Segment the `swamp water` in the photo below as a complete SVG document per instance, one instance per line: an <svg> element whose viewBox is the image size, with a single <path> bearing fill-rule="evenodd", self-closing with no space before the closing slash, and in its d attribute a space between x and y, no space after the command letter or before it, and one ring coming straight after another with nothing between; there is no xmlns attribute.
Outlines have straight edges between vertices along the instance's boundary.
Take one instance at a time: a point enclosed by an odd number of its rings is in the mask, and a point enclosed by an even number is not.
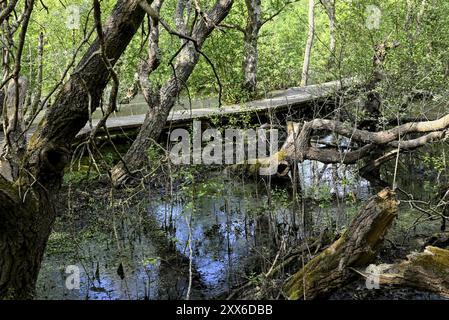
<svg viewBox="0 0 449 320"><path fill-rule="evenodd" d="M174 193L171 197L147 190L138 206L130 205L123 199L111 205L106 201L99 205L90 190L85 191L87 202L79 209L74 209L70 217L59 221L50 239L37 284L37 299L184 299L189 291L190 297L203 299L223 297L230 293L234 287L253 276L258 265L267 270L271 264L267 250L275 250L279 244L279 235L288 234L290 243L300 244L304 233L297 227L304 211L313 216L313 228L317 231L325 229L340 231L344 228L364 201L373 193L367 181L351 173L351 167L326 166L318 162L306 161L299 167L300 185L306 196L314 199L292 211L291 196L285 187L271 186L271 191L267 193L267 185L218 175L205 182L185 183L181 192ZM69 290L66 285L67 278L66 269L69 265L77 266L80 271L79 289ZM189 290L189 256L192 263L192 282ZM406 226L395 224L394 228L400 233Z"/></svg>

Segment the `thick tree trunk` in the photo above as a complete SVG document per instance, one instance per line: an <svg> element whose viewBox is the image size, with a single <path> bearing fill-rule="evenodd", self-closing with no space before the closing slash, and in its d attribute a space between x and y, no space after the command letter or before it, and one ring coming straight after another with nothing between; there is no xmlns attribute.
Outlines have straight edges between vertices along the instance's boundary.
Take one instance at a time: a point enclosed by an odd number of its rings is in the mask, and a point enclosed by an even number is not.
<svg viewBox="0 0 449 320"><path fill-rule="evenodd" d="M194 27L191 37L196 40L197 47L190 41L188 41L178 55L174 69L175 74L160 90L156 97L152 99L152 105L149 105L150 109L147 113L144 122L136 139L124 157L125 163L121 162L114 167L111 171L111 175L114 185L119 186L126 182L131 176L145 169L148 159L146 152L150 147L159 137L161 133L171 109L174 105L177 97L180 93L194 69L200 57L200 53L195 49L201 49L207 38L216 26L226 17L230 10L233 3L233 0L217 0L215 6L206 14L208 20L201 19Z"/></svg>
<svg viewBox="0 0 449 320"><path fill-rule="evenodd" d="M243 63L244 79L243 88L249 95L253 95L256 91L257 87L257 76L258 54L258 42L259 32L262 25L261 14L261 0L246 0L247 14L248 12L247 22L244 34L244 59Z"/></svg>
<svg viewBox="0 0 449 320"><path fill-rule="evenodd" d="M23 201L19 194L19 190L9 182L0 177L0 218L2 222L0 225L0 299L29 299L33 297L35 285L48 238L50 233L53 222L56 215L54 209L51 205L51 201L43 195L43 198L37 198L41 195L31 198L31 194Z"/></svg>
<svg viewBox="0 0 449 320"><path fill-rule="evenodd" d="M314 299L327 296L334 290L347 283L354 275L350 268L364 267L374 260L378 252L382 245L384 237L397 214L398 205L395 194L388 189L384 189L366 203L341 237L328 248L310 261L299 271L290 278L287 282L284 289L290 299Z"/></svg>
<svg viewBox="0 0 449 320"><path fill-rule="evenodd" d="M88 112L96 109L103 91L110 77L110 72L99 53L99 43L98 38L91 46L68 81L59 92L53 105L47 112L43 120L30 141L22 163L23 169L19 178L13 185L1 176L0 181L0 299L11 298L33 298L34 288L45 248L56 214L53 204L57 202L58 193L64 168L69 160L71 144L79 131L88 120ZM144 12L140 7L137 0L119 0L104 27L104 48L111 65L115 64L138 29L144 17Z"/></svg>
<svg viewBox="0 0 449 320"><path fill-rule="evenodd" d="M314 40L315 28L315 16L314 12L315 6L315 0L309 0L308 9L308 34L305 49L303 67L301 81L301 86L307 86L309 82L309 74L311 55Z"/></svg>
<svg viewBox="0 0 449 320"><path fill-rule="evenodd" d="M366 128L370 130L375 130L377 126L377 121L381 114L382 97L381 96L377 89L381 81L385 78L384 69L384 62L386 58L388 51L398 46L399 46L399 42L385 42L375 46L375 50L373 58L373 72L371 78L368 82L366 86L367 98L365 105L365 110L368 123L374 123L374 125L368 125Z"/></svg>

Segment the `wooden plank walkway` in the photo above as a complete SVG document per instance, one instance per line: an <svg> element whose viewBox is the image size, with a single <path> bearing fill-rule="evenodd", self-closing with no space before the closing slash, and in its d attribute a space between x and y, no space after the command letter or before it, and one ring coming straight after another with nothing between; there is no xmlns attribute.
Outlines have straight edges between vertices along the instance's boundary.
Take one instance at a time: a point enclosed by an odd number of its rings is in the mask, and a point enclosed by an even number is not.
<svg viewBox="0 0 449 320"><path fill-rule="evenodd" d="M213 116L224 117L237 114L250 112L254 113L263 112L276 111L293 106L297 107L304 106L315 100L325 98L340 89L340 81L333 81L331 82L303 87L295 87L271 93L269 98L249 102L244 105L234 105L224 106L220 108L200 108L189 110L176 110L171 112L168 118L167 127L190 122L196 119L207 118ZM145 118L145 114L121 116L111 115L107 122L108 129L111 133L135 129L139 129ZM89 134L91 129L88 123L78 134L80 138ZM99 120L92 120L92 126L95 127ZM28 137L32 135L35 129L31 127ZM0 133L0 145L3 140L3 133ZM126 105L121 107L126 108Z"/></svg>

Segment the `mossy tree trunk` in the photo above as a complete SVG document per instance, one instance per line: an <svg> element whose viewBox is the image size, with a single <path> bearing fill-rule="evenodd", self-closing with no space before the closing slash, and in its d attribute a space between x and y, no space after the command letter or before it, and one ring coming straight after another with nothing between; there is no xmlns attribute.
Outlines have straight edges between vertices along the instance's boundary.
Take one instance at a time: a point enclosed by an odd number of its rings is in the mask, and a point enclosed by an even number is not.
<svg viewBox="0 0 449 320"><path fill-rule="evenodd" d="M336 289L347 283L355 274L350 268L364 267L374 260L382 245L384 237L397 214L398 204L395 193L388 189L384 189L369 200L361 209L342 236L328 248L310 261L287 281L284 290L290 299L313 299L325 297L331 293Z"/></svg>
<svg viewBox="0 0 449 320"><path fill-rule="evenodd" d="M435 293L449 299L449 250L431 246L427 246L423 252L410 254L406 260L393 264L386 264L377 266L378 274L374 274L379 278L379 285L385 285L411 287L421 290L428 291ZM369 276L364 274L360 272L363 276Z"/></svg>

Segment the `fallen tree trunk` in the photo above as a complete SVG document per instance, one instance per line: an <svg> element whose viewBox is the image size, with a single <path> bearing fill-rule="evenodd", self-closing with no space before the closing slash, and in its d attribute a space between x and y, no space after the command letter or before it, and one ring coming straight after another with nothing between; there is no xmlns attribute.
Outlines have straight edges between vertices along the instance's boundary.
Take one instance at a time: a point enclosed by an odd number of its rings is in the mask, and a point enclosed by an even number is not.
<svg viewBox="0 0 449 320"><path fill-rule="evenodd" d="M288 123L288 136L280 150L268 158L252 159L247 162L253 166L271 166L276 162L280 167L277 171L277 175L286 175L292 163L307 160L314 160L326 163L354 164L363 159L376 156L374 162L369 164L361 171L365 171L371 168L375 168L395 157L396 152L411 151L433 142L449 139L449 113L437 120L405 123L387 130L374 132L355 128L343 122L325 119L315 119L303 124L297 123ZM315 132L332 134L338 136L346 137L349 141L349 146L330 145L323 146L321 142L313 144L312 137ZM416 135L411 138L407 135ZM256 170L250 168L250 172Z"/></svg>
<svg viewBox="0 0 449 320"><path fill-rule="evenodd" d="M328 295L335 289L340 287L350 281L354 274L350 269L365 266L374 260L383 242L384 237L397 214L398 203L394 192L386 188L370 199L363 207L340 238L320 254L307 263L301 270L289 278L283 290L290 299L314 299L324 297Z"/></svg>
<svg viewBox="0 0 449 320"><path fill-rule="evenodd" d="M427 246L423 252L419 253L414 253L407 256L408 259L395 264L385 264L376 266L370 269L378 271L374 274L369 274L358 271L363 277L375 277L379 280L379 285L386 285L412 287L421 290L433 292L446 298L449 298L449 250L431 246Z"/></svg>

